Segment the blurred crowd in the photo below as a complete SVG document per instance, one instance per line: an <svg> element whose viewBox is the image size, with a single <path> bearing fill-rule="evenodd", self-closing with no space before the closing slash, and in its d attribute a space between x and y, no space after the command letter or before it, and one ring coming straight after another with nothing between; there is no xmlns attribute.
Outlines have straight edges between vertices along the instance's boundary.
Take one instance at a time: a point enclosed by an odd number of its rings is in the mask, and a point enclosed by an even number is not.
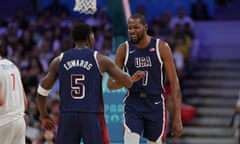
<svg viewBox="0 0 240 144"><path fill-rule="evenodd" d="M43 130L40 125L39 113L35 99L36 89L42 77L46 72L50 61L62 52L70 48L74 47L73 42L70 36L70 32L73 25L78 22L84 21L93 27L96 43L94 48L103 54L108 55L112 54L112 30L111 19L105 10L99 10L96 14L85 17L75 17L71 16L68 9L61 5L51 5L33 17L26 17L22 10L18 10L14 16L10 18L0 17L0 39L4 40L5 50L5 55L17 64L21 71L24 87L28 98L29 104L25 117L27 128L26 136L27 140L27 144L50 144L54 143L54 137L55 133L53 131ZM181 80L187 72L191 71L191 66L196 59L199 48L199 42L194 32L194 21L191 16L187 15L184 8L180 7L177 15L172 15L168 12L163 13L162 15L149 21L149 33L153 36L160 38L168 42L172 50L178 74ZM56 83L49 97L49 111L53 119L58 123L59 111L58 83ZM137 12L143 13L143 10Z"/></svg>

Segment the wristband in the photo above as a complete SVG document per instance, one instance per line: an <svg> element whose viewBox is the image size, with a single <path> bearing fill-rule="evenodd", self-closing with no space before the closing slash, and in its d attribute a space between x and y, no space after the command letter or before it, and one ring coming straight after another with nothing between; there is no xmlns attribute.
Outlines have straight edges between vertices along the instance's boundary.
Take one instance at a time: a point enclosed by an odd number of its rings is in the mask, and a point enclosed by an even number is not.
<svg viewBox="0 0 240 144"><path fill-rule="evenodd" d="M47 90L42 87L41 88L40 84L37 90L38 93L43 96L48 96L48 94L49 94L51 90Z"/></svg>

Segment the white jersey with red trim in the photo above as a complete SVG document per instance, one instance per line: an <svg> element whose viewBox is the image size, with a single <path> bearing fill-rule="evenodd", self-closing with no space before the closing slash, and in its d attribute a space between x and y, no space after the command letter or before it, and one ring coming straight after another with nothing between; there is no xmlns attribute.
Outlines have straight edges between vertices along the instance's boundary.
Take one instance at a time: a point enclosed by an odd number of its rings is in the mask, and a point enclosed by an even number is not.
<svg viewBox="0 0 240 144"><path fill-rule="evenodd" d="M24 114L24 96L23 87L19 70L14 63L7 59L0 59L0 86L2 94L4 100L4 104L0 106L0 126L18 119L22 118Z"/></svg>

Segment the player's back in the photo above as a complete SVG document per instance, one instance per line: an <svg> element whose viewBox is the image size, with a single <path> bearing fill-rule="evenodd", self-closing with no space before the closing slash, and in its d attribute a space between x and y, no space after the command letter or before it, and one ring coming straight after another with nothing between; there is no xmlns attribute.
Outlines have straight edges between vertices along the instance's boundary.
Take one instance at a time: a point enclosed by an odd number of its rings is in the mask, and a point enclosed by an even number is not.
<svg viewBox="0 0 240 144"><path fill-rule="evenodd" d="M71 49L65 52L62 56L59 68L60 91L60 95L61 101L60 108L61 112L103 112L103 108L102 85L102 75L99 69L96 57L97 52L92 50L88 48L83 48L81 49Z"/></svg>
<svg viewBox="0 0 240 144"><path fill-rule="evenodd" d="M21 80L21 76L19 71L15 64L13 63L9 60L5 59L1 59L0 62L0 84L2 88L2 92L4 99L4 103L1 107L0 105L0 125L10 122L19 118L23 116L24 112L24 98L23 94L24 94Z"/></svg>

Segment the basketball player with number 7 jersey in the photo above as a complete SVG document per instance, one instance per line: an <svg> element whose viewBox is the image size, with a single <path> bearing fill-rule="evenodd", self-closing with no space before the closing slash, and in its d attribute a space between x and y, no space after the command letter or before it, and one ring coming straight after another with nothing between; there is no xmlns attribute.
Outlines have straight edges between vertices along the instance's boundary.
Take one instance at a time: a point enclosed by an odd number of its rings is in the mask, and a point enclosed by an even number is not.
<svg viewBox="0 0 240 144"><path fill-rule="evenodd" d="M145 75L141 81L135 82L131 88L128 91L124 98L124 144L140 144L140 137L143 137L147 139L147 144L163 144L165 140L166 122L166 111L165 98L163 95L164 91L163 78L163 73L165 71L170 84L172 94L173 110L171 114L172 116L172 126L171 133L174 138L181 137L183 129L181 117L181 91L172 55L171 50L167 43L157 38L151 36L147 34L148 26L147 21L144 15L137 13L129 16L127 23L129 36L130 40L120 44L115 56L115 62L118 67L122 69L123 67L131 76L136 70L145 71ZM108 83L108 88L112 90L122 88L109 78Z"/></svg>
<svg viewBox="0 0 240 144"><path fill-rule="evenodd" d="M26 110L27 106L27 100L23 87L21 79L20 73L17 67L14 63L7 59L2 57L0 53L0 143L5 144L25 144L25 134L26 128L24 118L24 111ZM4 48L1 45L1 40L0 43L0 48Z"/></svg>

